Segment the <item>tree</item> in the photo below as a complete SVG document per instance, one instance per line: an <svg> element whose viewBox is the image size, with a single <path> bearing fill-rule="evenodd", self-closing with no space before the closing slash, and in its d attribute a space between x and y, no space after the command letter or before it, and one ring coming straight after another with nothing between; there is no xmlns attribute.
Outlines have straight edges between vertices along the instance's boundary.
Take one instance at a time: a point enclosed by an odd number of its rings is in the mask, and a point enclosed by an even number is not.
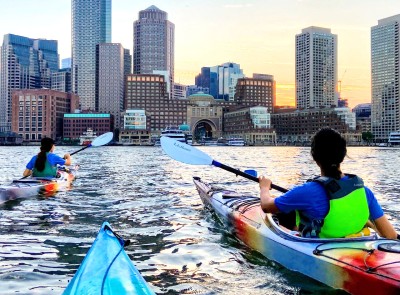
<svg viewBox="0 0 400 295"><path fill-rule="evenodd" d="M365 132L362 132L362 138L363 140L368 142L369 143L372 139L373 141L374 135L369 131Z"/></svg>

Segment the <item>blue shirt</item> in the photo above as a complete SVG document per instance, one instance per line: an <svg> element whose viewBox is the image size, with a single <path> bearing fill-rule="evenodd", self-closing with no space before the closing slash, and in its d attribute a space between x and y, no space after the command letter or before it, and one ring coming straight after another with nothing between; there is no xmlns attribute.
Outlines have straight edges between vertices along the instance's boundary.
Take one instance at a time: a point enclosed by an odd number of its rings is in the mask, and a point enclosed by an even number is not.
<svg viewBox="0 0 400 295"><path fill-rule="evenodd" d="M47 155L47 160L52 166L61 165L65 165L65 162L66 160L62 158L55 154L49 152ZM35 167L35 163L37 158L37 155L36 155L32 157L32 158L26 166L27 169L31 170Z"/></svg>
<svg viewBox="0 0 400 295"><path fill-rule="evenodd" d="M308 182L295 187L286 193L278 197L274 200L276 206L280 212L287 213L296 210L302 211L302 213L312 219L324 219L329 210L329 198L323 186L316 182ZM369 219L374 220L383 216L384 214L382 209L374 195L370 189L366 187L365 188L370 215ZM341 179L344 180L348 179L348 175Z"/></svg>

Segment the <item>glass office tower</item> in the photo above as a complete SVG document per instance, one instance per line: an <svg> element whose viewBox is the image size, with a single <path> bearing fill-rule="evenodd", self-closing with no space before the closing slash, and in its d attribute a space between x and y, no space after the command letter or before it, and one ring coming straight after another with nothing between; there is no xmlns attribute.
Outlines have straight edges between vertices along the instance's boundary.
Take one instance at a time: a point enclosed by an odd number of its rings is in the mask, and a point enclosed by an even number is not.
<svg viewBox="0 0 400 295"><path fill-rule="evenodd" d="M59 63L58 50L58 42L54 40L33 39L21 36L10 34L4 35L3 43L1 47L0 62L0 131L10 131L11 127L11 116L12 112L11 107L11 97L12 91L22 89L51 88L51 79L52 73L57 72Z"/></svg>
<svg viewBox="0 0 400 295"><path fill-rule="evenodd" d="M396 131L400 131L400 83L399 79L400 69L400 58L399 54L400 48L400 14L380 20L378 20L378 25L371 27L371 79L372 87L371 99L372 103L371 108L371 126L374 137L378 142L387 142L390 132Z"/></svg>
<svg viewBox="0 0 400 295"><path fill-rule="evenodd" d="M79 95L82 110L96 110L95 94L96 92L96 45L100 43L111 43L111 0L72 0L72 30L71 39L72 49L72 83L73 91Z"/></svg>

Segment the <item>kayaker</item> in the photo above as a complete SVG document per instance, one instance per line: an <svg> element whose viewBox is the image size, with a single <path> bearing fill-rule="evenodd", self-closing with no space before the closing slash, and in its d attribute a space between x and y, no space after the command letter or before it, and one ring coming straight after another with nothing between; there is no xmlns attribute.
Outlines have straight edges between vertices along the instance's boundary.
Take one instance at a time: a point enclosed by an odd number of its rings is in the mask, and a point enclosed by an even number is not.
<svg viewBox="0 0 400 295"><path fill-rule="evenodd" d="M25 171L23 172L23 176L26 177L31 175L35 177L56 177L57 173L57 165L71 165L71 157L69 153L65 154L63 158L53 153L55 148L55 143L53 139L46 137L41 140L41 144L40 151L37 155L33 156L27 165Z"/></svg>
<svg viewBox="0 0 400 295"><path fill-rule="evenodd" d="M364 185L362 179L354 175L342 173L340 166L347 152L345 139L336 131L330 128L323 128L314 135L311 146L311 154L315 162L320 168L321 176L295 187L283 195L274 198L270 196L271 180L263 176L259 178L261 206L263 211L267 213L291 213L296 212L296 224L303 237L339 238L356 234L362 231L366 224L372 224L380 236L391 239L397 239L397 234L394 228L387 218L372 191Z"/></svg>

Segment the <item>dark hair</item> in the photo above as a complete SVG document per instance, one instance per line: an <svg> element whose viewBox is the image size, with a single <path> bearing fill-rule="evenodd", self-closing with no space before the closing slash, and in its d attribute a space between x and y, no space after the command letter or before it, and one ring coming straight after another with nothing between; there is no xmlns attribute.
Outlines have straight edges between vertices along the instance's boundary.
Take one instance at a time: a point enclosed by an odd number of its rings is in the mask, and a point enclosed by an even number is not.
<svg viewBox="0 0 400 295"><path fill-rule="evenodd" d="M38 155L37 159L35 163L35 168L39 171L43 171L45 167L45 162L46 164L47 157L46 153L50 151L55 143L53 139L45 137L41 141L41 145L40 150L41 150Z"/></svg>
<svg viewBox="0 0 400 295"><path fill-rule="evenodd" d="M311 149L311 154L313 158L320 166L326 176L331 177L336 179L340 179L342 173L340 169L340 164L343 160L346 155L347 151L346 144L346 140L342 137L340 133L333 129L329 128L323 128L314 135L312 140Z"/></svg>

